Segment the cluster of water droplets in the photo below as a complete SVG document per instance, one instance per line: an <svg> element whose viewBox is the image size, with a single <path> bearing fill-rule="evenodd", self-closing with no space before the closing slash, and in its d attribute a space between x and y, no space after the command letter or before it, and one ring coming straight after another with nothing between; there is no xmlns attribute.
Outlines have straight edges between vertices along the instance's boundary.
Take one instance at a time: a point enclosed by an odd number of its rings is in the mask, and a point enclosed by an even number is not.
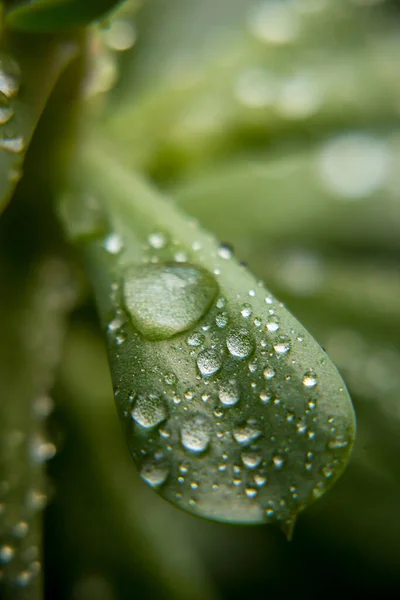
<svg viewBox="0 0 400 600"><path fill-rule="evenodd" d="M234 260L232 248L224 243L215 252L215 267L209 271L195 264L197 253L201 256L202 243L194 241L191 249L183 249L164 232L154 231L148 237L142 264L125 267L123 280L114 282L112 293L116 307L108 323L108 330L117 405L124 423L130 447L143 479L171 501L196 514L229 521L256 522L275 520L289 522L314 497L323 493L330 479L340 467L342 453L351 442L340 416L319 411L320 385L326 362L322 354L319 362L304 362L310 342L299 324L296 330L293 318L287 323L284 306L275 301L259 283L231 299L221 294L220 283L226 264L242 269ZM117 260L124 254L124 245L108 234L103 250Z"/></svg>
<svg viewBox="0 0 400 600"><path fill-rule="evenodd" d="M4 150L11 154L17 154L23 151L25 147L25 143L24 138L15 131L14 124L14 101L19 91L20 85L20 70L18 65L10 56L0 53L0 150Z"/></svg>

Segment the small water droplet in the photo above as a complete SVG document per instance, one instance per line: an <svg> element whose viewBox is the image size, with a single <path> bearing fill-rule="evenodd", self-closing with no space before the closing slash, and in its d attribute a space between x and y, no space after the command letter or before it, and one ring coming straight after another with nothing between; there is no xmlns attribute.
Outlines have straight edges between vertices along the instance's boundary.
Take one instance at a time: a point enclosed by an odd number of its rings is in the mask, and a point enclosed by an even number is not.
<svg viewBox="0 0 400 600"><path fill-rule="evenodd" d="M267 480L268 479L264 476L259 474L255 474L253 478L255 483L258 487L262 487L266 484Z"/></svg>
<svg viewBox="0 0 400 600"><path fill-rule="evenodd" d="M322 473L325 478L331 478L333 475L333 471L331 467L329 466L324 466L322 470Z"/></svg>
<svg viewBox="0 0 400 600"><path fill-rule="evenodd" d="M252 499L256 497L258 492L257 491L255 488L246 488L245 491L246 496Z"/></svg>
<svg viewBox="0 0 400 600"><path fill-rule="evenodd" d="M20 85L20 69L17 63L10 57L4 55L0 57L0 92L9 98L14 96L18 93Z"/></svg>
<svg viewBox="0 0 400 600"><path fill-rule="evenodd" d="M291 42L297 37L299 30L299 19L290 2L283 2L280 0L271 0L267 2L262 2L254 7L249 14L248 25L250 33L256 38L262 42L270 44L283 45Z"/></svg>
<svg viewBox="0 0 400 600"><path fill-rule="evenodd" d="M122 52L131 48L134 44L136 40L136 31L134 25L127 19L121 18L117 18L112 20L111 24L103 33L105 40L105 42L110 49L118 52Z"/></svg>
<svg viewBox="0 0 400 600"><path fill-rule="evenodd" d="M270 380L274 378L276 374L275 370L272 367L268 366L263 370L263 376L266 380Z"/></svg>
<svg viewBox="0 0 400 600"><path fill-rule="evenodd" d="M217 315L215 321L216 319L216 324L219 328L223 328L227 326L228 322L229 322L228 315L226 312L224 312Z"/></svg>
<svg viewBox="0 0 400 600"><path fill-rule="evenodd" d="M201 351L197 357L197 365L202 376L205 377L210 376L214 374L219 371L222 365L222 359L220 354L216 350L212 349L206 349Z"/></svg>
<svg viewBox="0 0 400 600"><path fill-rule="evenodd" d="M222 243L219 247L217 253L219 257L224 259L227 260L231 259L233 255L233 250L232 246L226 243Z"/></svg>
<svg viewBox="0 0 400 600"><path fill-rule="evenodd" d="M242 305L241 312L242 317L247 318L251 316L252 312L252 308L250 304L249 303L245 303Z"/></svg>
<svg viewBox="0 0 400 600"><path fill-rule="evenodd" d="M188 450L197 453L205 452L210 442L211 430L209 422L201 415L198 415L187 420L181 427L181 441L183 446Z"/></svg>
<svg viewBox="0 0 400 600"><path fill-rule="evenodd" d="M13 558L15 554L15 551L13 547L9 545L4 545L0 547L0 564L6 564L10 562Z"/></svg>
<svg viewBox="0 0 400 600"><path fill-rule="evenodd" d="M289 339L282 336L274 345L274 349L277 355L285 355L290 351L291 347L290 341Z"/></svg>
<svg viewBox="0 0 400 600"><path fill-rule="evenodd" d="M141 396L136 400L135 405L131 413L132 418L141 426L145 428L154 428L168 417L168 409L165 400L158 396L150 393L149 395Z"/></svg>
<svg viewBox="0 0 400 600"><path fill-rule="evenodd" d="M168 241L167 236L163 233L159 232L155 232L151 234L150 234L148 238L148 243L150 247L157 250L162 249L166 246Z"/></svg>
<svg viewBox="0 0 400 600"><path fill-rule="evenodd" d="M349 440L343 436L337 436L336 438L328 442L328 448L331 449L339 449L346 448L349 444Z"/></svg>
<svg viewBox="0 0 400 600"><path fill-rule="evenodd" d="M277 455L275 455L272 459L274 466L276 469L280 469L282 468L284 464L284 460L281 456Z"/></svg>
<svg viewBox="0 0 400 600"><path fill-rule="evenodd" d="M280 325L278 317L271 317L268 321L266 325L268 332L273 333L274 333L279 330L280 326Z"/></svg>
<svg viewBox="0 0 400 600"><path fill-rule="evenodd" d="M104 249L110 254L115 255L120 253L123 248L123 242L122 238L119 234L115 233L110 233L104 240Z"/></svg>
<svg viewBox="0 0 400 600"><path fill-rule="evenodd" d="M233 436L236 441L242 445L248 445L257 439L262 435L262 432L250 423L246 424L238 427L233 430Z"/></svg>
<svg viewBox="0 0 400 600"><path fill-rule="evenodd" d="M312 388L316 387L318 383L317 376L313 371L307 371L304 375L302 381L303 386L307 388Z"/></svg>
<svg viewBox="0 0 400 600"><path fill-rule="evenodd" d="M237 330L232 332L228 335L226 343L229 351L232 356L243 359L249 356L253 350L254 346L253 342L249 334L246 330Z"/></svg>
<svg viewBox="0 0 400 600"><path fill-rule="evenodd" d="M140 475L147 483L153 487L157 487L163 484L166 480L169 474L168 468L165 463L154 460L146 463L141 467Z"/></svg>
<svg viewBox="0 0 400 600"><path fill-rule="evenodd" d="M25 142L23 136L17 136L13 137L0 137L0 149L2 149L13 154L17 154L21 152L25 149Z"/></svg>
<svg viewBox="0 0 400 600"><path fill-rule="evenodd" d="M205 337L203 334L194 332L196 333L192 333L187 337L186 342L189 346L195 347L199 347L203 345L205 341Z"/></svg>
<svg viewBox="0 0 400 600"><path fill-rule="evenodd" d="M141 267L133 267L126 271L124 281L124 297L125 305L131 317L133 324L145 338L156 340L167 339L190 328L201 319L208 310L218 291L218 287L213 277L202 269L190 265L178 264L167 264L161 265L154 264Z"/></svg>
<svg viewBox="0 0 400 600"><path fill-rule="evenodd" d="M222 404L226 406L231 406L236 405L240 398L239 389L236 380L230 380L221 384L218 392L219 398Z"/></svg>
<svg viewBox="0 0 400 600"><path fill-rule="evenodd" d="M252 452L243 452L241 456L241 459L243 463L246 467L250 469L254 469L258 467L262 461L262 457L260 454Z"/></svg>
<svg viewBox="0 0 400 600"><path fill-rule="evenodd" d="M14 114L13 108L9 105L8 100L8 99L5 95L0 92L0 125L3 125L10 121Z"/></svg>

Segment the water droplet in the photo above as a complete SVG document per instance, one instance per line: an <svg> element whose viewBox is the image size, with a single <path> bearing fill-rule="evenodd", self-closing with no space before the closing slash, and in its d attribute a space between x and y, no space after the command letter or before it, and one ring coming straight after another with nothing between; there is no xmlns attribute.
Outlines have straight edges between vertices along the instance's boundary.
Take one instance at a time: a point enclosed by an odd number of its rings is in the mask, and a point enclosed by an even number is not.
<svg viewBox="0 0 400 600"><path fill-rule="evenodd" d="M204 377L212 375L219 371L222 365L222 359L220 355L216 350L210 349L206 349L201 351L197 357L197 365L202 376Z"/></svg>
<svg viewBox="0 0 400 600"><path fill-rule="evenodd" d="M234 439L241 445L248 445L257 439L262 435L262 432L250 423L245 424L234 429L233 434Z"/></svg>
<svg viewBox="0 0 400 600"><path fill-rule="evenodd" d="M270 380L274 378L276 374L275 370L272 367L268 366L263 370L263 376L266 380Z"/></svg>
<svg viewBox="0 0 400 600"><path fill-rule="evenodd" d="M328 448L331 449L339 449L346 448L349 444L349 440L343 436L337 436L336 438L328 442Z"/></svg>
<svg viewBox="0 0 400 600"><path fill-rule="evenodd" d="M252 312L252 308L250 304L246 303L245 303L242 305L241 312L242 317L247 318L251 316Z"/></svg>
<svg viewBox="0 0 400 600"><path fill-rule="evenodd" d="M19 521L14 527L12 532L14 537L21 539L25 537L29 531L29 527L28 523L24 521Z"/></svg>
<svg viewBox="0 0 400 600"><path fill-rule="evenodd" d="M47 461L54 457L56 453L56 446L51 443L46 441L40 437L36 437L31 440L31 454L32 458L35 462L40 463Z"/></svg>
<svg viewBox="0 0 400 600"><path fill-rule="evenodd" d="M324 466L322 470L322 473L325 478L331 478L333 475L333 471L331 467L329 466Z"/></svg>
<svg viewBox="0 0 400 600"><path fill-rule="evenodd" d="M290 2L282 2L282 0L271 0L267 2L265 1L259 4L249 13L248 26L251 33L254 37L265 43L281 45L291 42L297 37L299 30L299 19Z"/></svg>
<svg viewBox="0 0 400 600"><path fill-rule="evenodd" d="M268 321L266 325L268 332L273 333L274 333L279 330L280 326L280 325L278 317L271 317Z"/></svg>
<svg viewBox="0 0 400 600"><path fill-rule="evenodd" d="M285 355L290 351L291 347L290 340L284 337L281 337L274 345L274 349L277 355Z"/></svg>
<svg viewBox="0 0 400 600"><path fill-rule="evenodd" d="M110 233L104 240L104 249L110 254L116 255L116 254L120 253L123 248L123 241L120 235L116 233Z"/></svg>
<svg viewBox="0 0 400 600"><path fill-rule="evenodd" d="M256 489L252 488L246 488L245 491L246 496L252 499L256 497L258 492L257 491Z"/></svg>
<svg viewBox="0 0 400 600"><path fill-rule="evenodd" d="M260 400L265 404L269 404L272 398L272 395L269 393L265 391L261 391L259 395Z"/></svg>
<svg viewBox="0 0 400 600"><path fill-rule="evenodd" d="M232 246L226 243L222 243L219 247L217 253L219 257L224 259L227 260L231 259L233 255L233 250Z"/></svg>
<svg viewBox="0 0 400 600"><path fill-rule="evenodd" d="M186 342L189 346L195 347L199 347L203 345L205 341L205 337L203 334L194 332L196 333L192 333L187 337Z"/></svg>
<svg viewBox="0 0 400 600"><path fill-rule="evenodd" d="M6 564L10 562L13 558L15 554L15 552L14 548L9 545L4 545L0 547L0 564Z"/></svg>
<svg viewBox="0 0 400 600"><path fill-rule="evenodd" d="M9 104L8 99L5 95L0 92L0 125L3 125L10 121L14 114L14 112L12 108Z"/></svg>
<svg viewBox="0 0 400 600"><path fill-rule="evenodd" d="M307 388L312 388L316 387L318 383L317 376L313 371L309 371L305 373L303 378L302 381L303 386Z"/></svg>
<svg viewBox="0 0 400 600"><path fill-rule="evenodd" d="M237 330L232 332L228 335L226 343L229 351L232 356L243 359L249 356L253 350L254 346L253 342L250 336L246 330Z"/></svg>
<svg viewBox="0 0 400 600"><path fill-rule="evenodd" d="M167 236L163 233L159 232L155 232L151 234L150 234L148 238L148 243L151 248L156 249L162 249L167 245L168 239L167 241Z"/></svg>
<svg viewBox="0 0 400 600"><path fill-rule="evenodd" d="M181 441L183 446L188 450L197 453L205 452L210 442L211 429L208 421L202 415L198 415L188 420L181 426Z"/></svg>
<svg viewBox="0 0 400 600"><path fill-rule="evenodd" d="M254 469L258 467L262 461L262 457L261 455L257 453L247 452L243 452L241 456L241 459L243 463L246 467L250 469Z"/></svg>
<svg viewBox="0 0 400 600"><path fill-rule="evenodd" d="M275 455L272 459L274 466L276 469L280 469L282 468L284 464L284 460L281 456L277 455Z"/></svg>
<svg viewBox="0 0 400 600"><path fill-rule="evenodd" d="M13 137L8 137L10 138L4 137L0 138L0 148L13 154L17 154L23 151L25 147L25 143L22 136L17 136Z"/></svg>
<svg viewBox="0 0 400 600"><path fill-rule="evenodd" d="M386 142L368 133L352 132L331 139L325 144L319 157L319 173L324 183L330 190L341 198L349 200L356 200L372 194L380 188L385 182L389 172L390 154Z"/></svg>
<svg viewBox="0 0 400 600"><path fill-rule="evenodd" d="M127 270L124 280L124 302L134 325L145 338L156 340L167 339L190 328L201 319L208 310L218 291L217 285L213 277L202 269L193 266L180 264L172 264L158 265L154 264L141 267L134 267Z"/></svg>
<svg viewBox="0 0 400 600"><path fill-rule="evenodd" d="M7 56L0 56L0 92L9 98L15 96L18 92L20 84L20 69L18 65L14 60Z"/></svg>
<svg viewBox="0 0 400 600"><path fill-rule="evenodd" d="M264 476L259 474L255 474L253 479L254 479L255 484L259 487L263 487L266 483L267 482L267 478Z"/></svg>
<svg viewBox="0 0 400 600"><path fill-rule="evenodd" d="M137 398L135 405L131 413L132 418L141 426L145 428L153 428L155 427L166 419L168 415L168 410L164 399L154 394L148 394L150 395L141 396Z"/></svg>
<svg viewBox="0 0 400 600"><path fill-rule="evenodd" d="M168 468L165 463L154 460L146 463L141 468L140 475L147 483L153 487L157 487L163 484L166 480L169 474Z"/></svg>
<svg viewBox="0 0 400 600"><path fill-rule="evenodd" d="M221 384L218 392L219 398L222 404L226 406L231 406L236 405L240 398L239 389L236 380L230 380Z"/></svg>
<svg viewBox="0 0 400 600"><path fill-rule="evenodd" d="M219 328L223 328L226 327L229 321L228 316L228 314L224 312L217 315L215 321L216 319L216 324Z"/></svg>
<svg viewBox="0 0 400 600"><path fill-rule="evenodd" d="M108 29L104 31L104 36L107 46L112 50L119 52L125 51L131 48L134 44L136 40L136 31L134 25L127 19L119 18L117 19L113 19Z"/></svg>

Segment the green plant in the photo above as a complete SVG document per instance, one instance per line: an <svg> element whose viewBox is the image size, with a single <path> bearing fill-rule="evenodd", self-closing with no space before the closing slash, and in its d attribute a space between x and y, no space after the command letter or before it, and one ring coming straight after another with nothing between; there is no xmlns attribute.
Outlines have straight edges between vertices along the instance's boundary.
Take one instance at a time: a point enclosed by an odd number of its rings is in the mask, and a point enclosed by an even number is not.
<svg viewBox="0 0 400 600"><path fill-rule="evenodd" d="M390 581L400 550L393 548L399 526L395 522L397 425L396 400L399 391L397 246L399 231L394 163L398 162L396 53L399 48L396 7L353 1L270 0L259 3L232 1L119 3L111 1L40 0L4 2L0 72L0 197L2 202L0 272L3 293L0 425L0 569L4 591L11 598L40 598L44 592L41 575L42 515L54 480L54 501L47 510L45 534L45 597L130 598L133 584L139 597L200 598L235 597L228 581L219 586L184 528L194 528L222 541L263 536L259 546L269 561L279 548L278 573L287 565L292 574L320 522L322 547L340 544L356 557L367 547L366 563L374 561ZM355 435L355 417L346 387L329 357L308 332L324 343L348 378L357 403L360 442L354 450L348 474L322 499L348 463ZM297 515L313 503L292 551L270 529L230 527L239 524L278 523L290 540ZM194 520L158 499L135 475L113 414L112 392L129 449L143 479L174 506L224 526ZM262 578L249 585L253 566L242 579L256 598ZM65 446L49 464L50 480L43 474L43 464ZM103 349L105 338L113 386L112 391ZM96 323L91 288L101 324ZM377 496L384 507L374 511ZM140 573L129 574L133 563Z"/></svg>

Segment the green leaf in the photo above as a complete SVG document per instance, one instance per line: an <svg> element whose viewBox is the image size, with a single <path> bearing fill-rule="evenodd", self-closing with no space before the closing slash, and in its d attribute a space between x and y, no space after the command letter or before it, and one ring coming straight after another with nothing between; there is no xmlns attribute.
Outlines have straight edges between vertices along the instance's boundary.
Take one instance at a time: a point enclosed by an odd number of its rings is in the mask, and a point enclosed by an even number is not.
<svg viewBox="0 0 400 600"><path fill-rule="evenodd" d="M221 521L245 523L280 522L290 532L297 514L330 487L342 472L348 460L355 433L355 420L351 402L340 376L325 353L286 308L269 294L268 290L232 257L230 247L221 245L167 201L112 159L113 151L95 144L87 149L80 185L66 198L63 213L68 228L74 232L71 203L94 202L103 209L108 229L98 228L96 212L92 231L78 236L95 289L100 314L106 333L117 407L131 451L143 478L169 501L194 514Z"/></svg>
<svg viewBox="0 0 400 600"><path fill-rule="evenodd" d="M38 32L51 32L63 29L68 29L85 26L94 20L104 17L111 9L120 4L121 0L35 0L30 2L19 5L8 12L6 18L6 22L8 26L14 29Z"/></svg>
<svg viewBox="0 0 400 600"><path fill-rule="evenodd" d="M79 47L76 42L67 38L62 40L22 38L12 35L0 51L0 211L4 208L21 176L24 158L34 131L50 94L61 72L72 59L78 55Z"/></svg>
<svg viewBox="0 0 400 600"><path fill-rule="evenodd" d="M1 392L0 413L0 593L1 597L17 599L27 598L32 599L41 598L41 517L48 498L48 485L43 472L44 463L55 454L56 447L46 436L45 420L52 409L52 401L48 395L53 381L54 371L59 361L64 333L66 317L74 301L75 293L70 272L66 264L56 259L49 258L34 269L27 282L22 280L6 262L3 255L0 266L0 278L3 295L3 307L8 308L1 313L2 344L0 348L0 388Z"/></svg>

